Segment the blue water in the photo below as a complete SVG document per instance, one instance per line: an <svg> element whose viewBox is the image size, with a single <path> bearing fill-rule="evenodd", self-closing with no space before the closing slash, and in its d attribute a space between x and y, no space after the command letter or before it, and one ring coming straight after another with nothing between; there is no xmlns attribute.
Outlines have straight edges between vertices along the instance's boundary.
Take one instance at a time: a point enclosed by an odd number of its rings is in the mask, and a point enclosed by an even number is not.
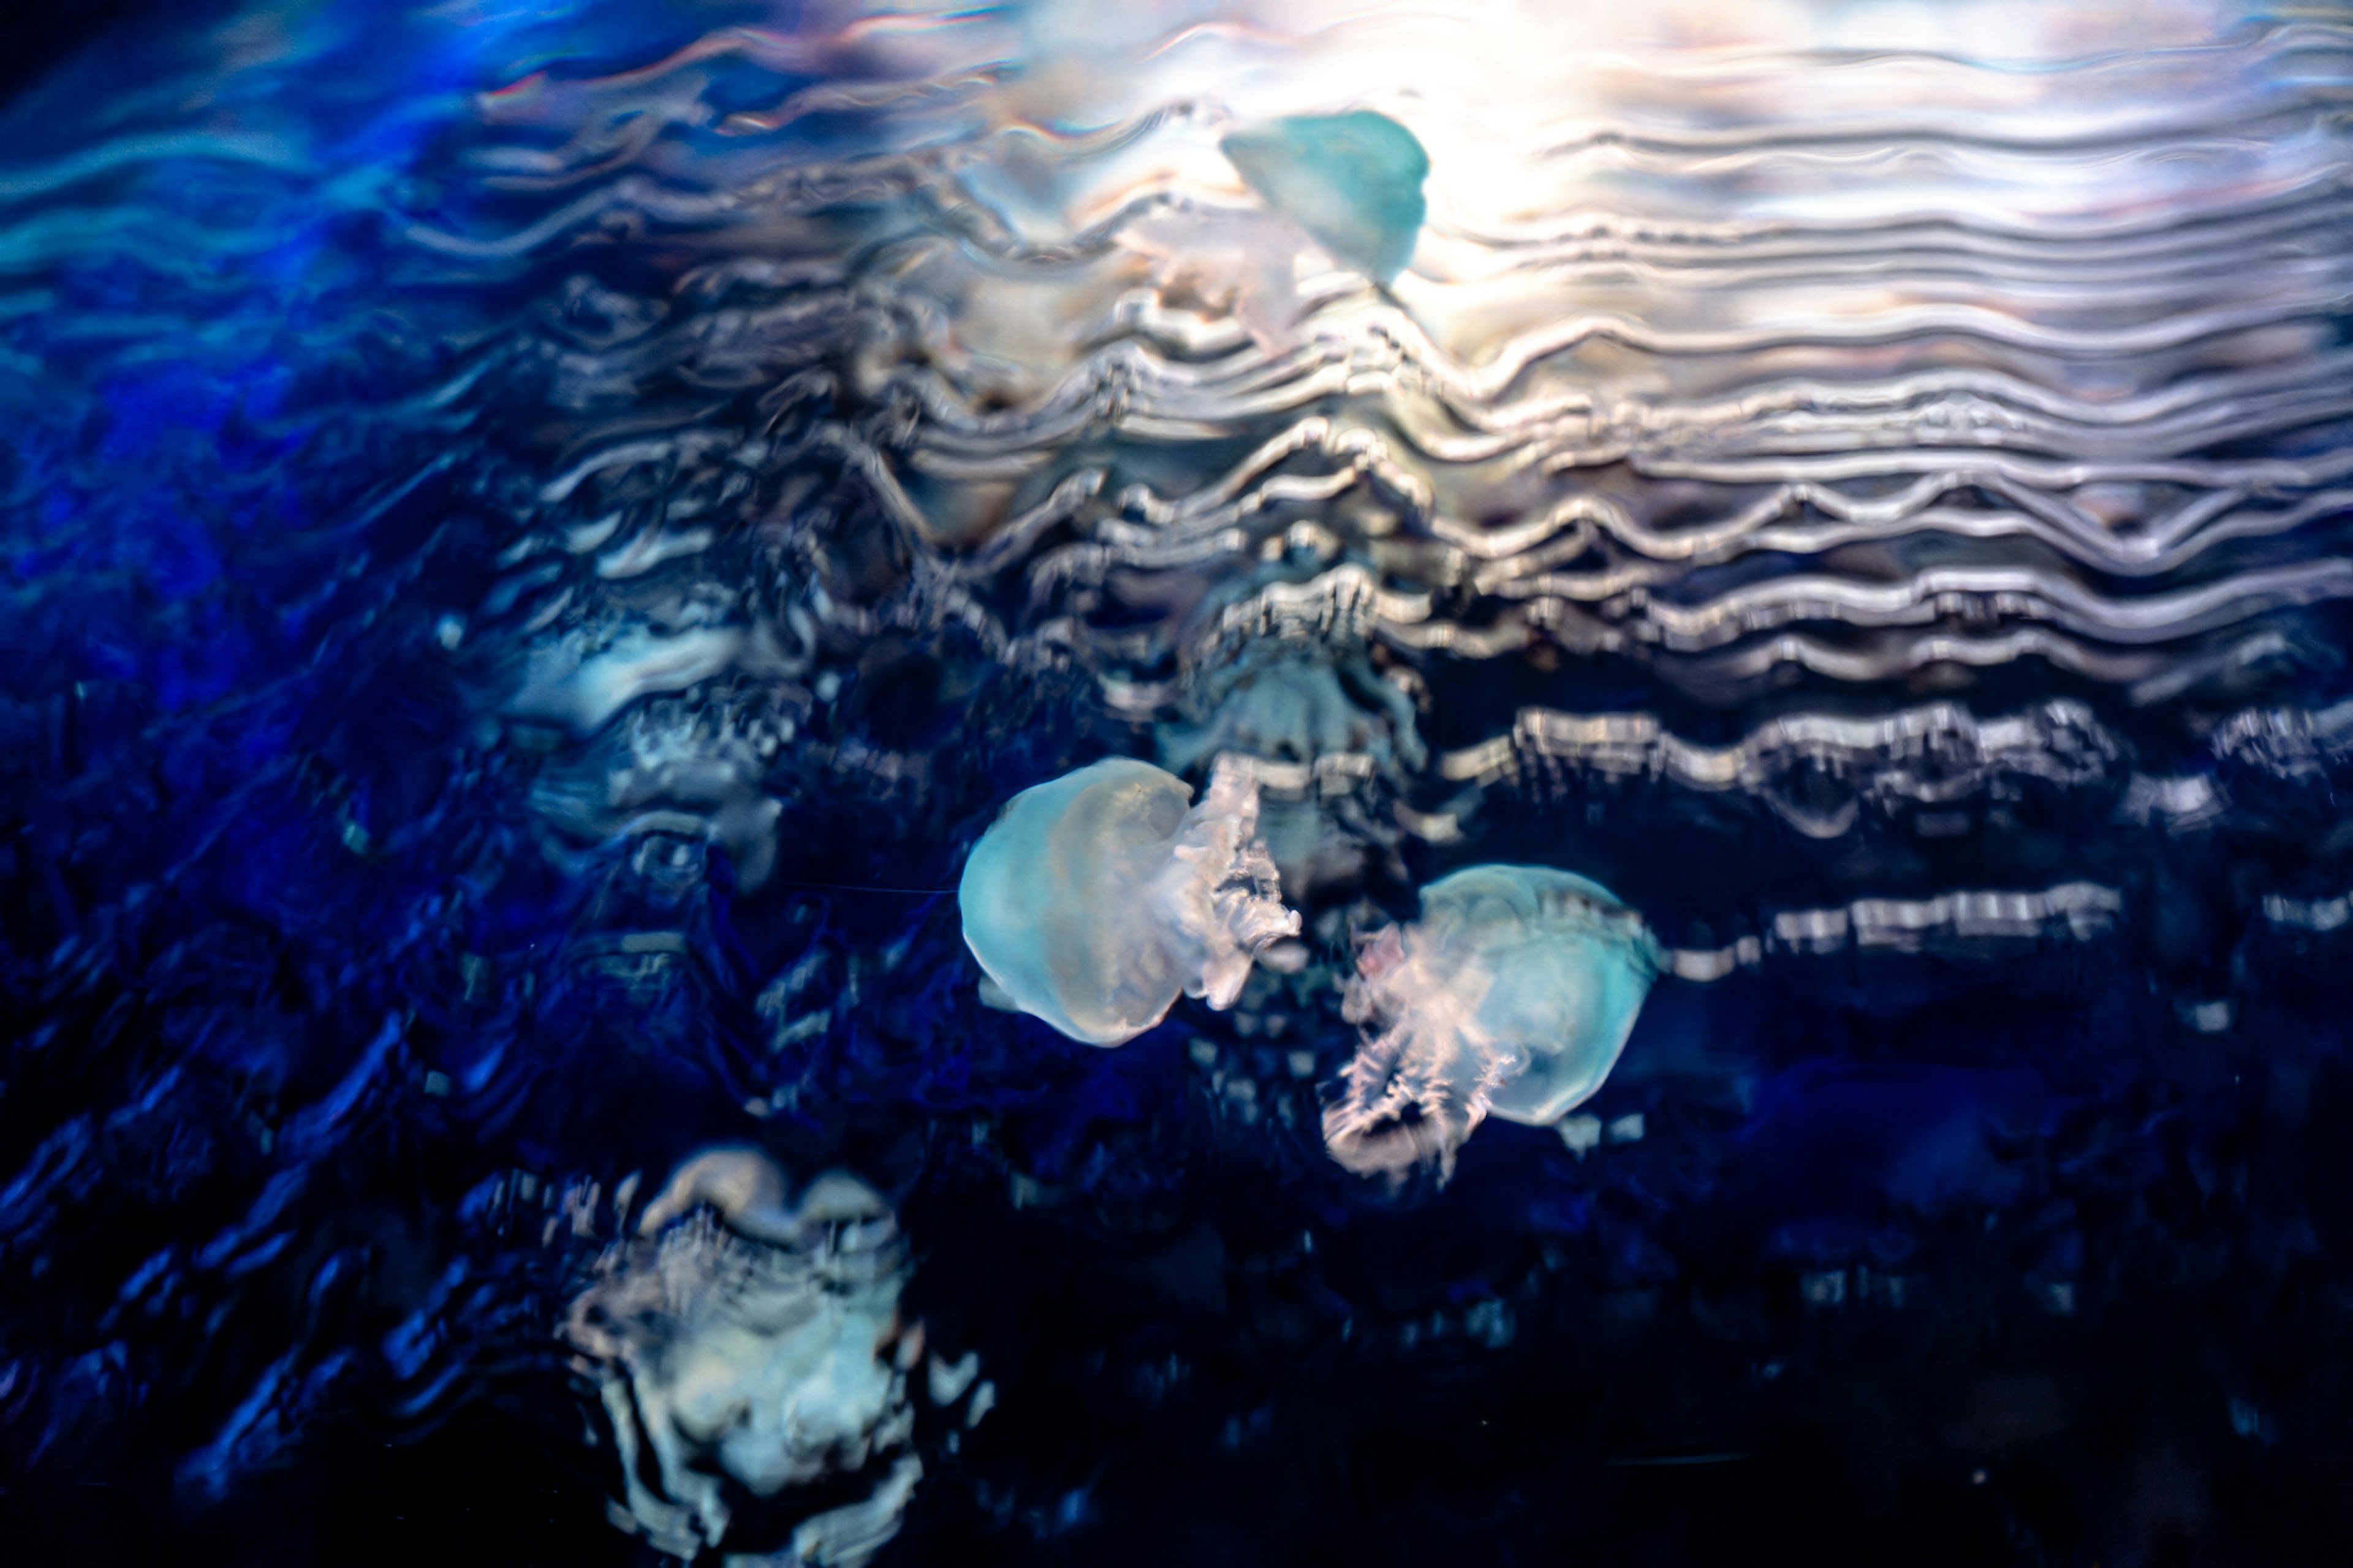
<svg viewBox="0 0 2353 1568"><path fill-rule="evenodd" d="M2353 1540L2353 905L2348 142L2353 18L2344 8L1899 6L1151 7L322 2L125 16L0 104L0 534L6 545L0 859L0 1521L9 1562L294 1563L2306 1563ZM1197 793L1233 767L1297 928L1123 1044L1080 1044L984 985L955 896L972 850L1016 794L1111 756L1152 763ZM1469 1114L1443 1155L1354 1170L1325 1146L1328 1113L1410 997L1363 1000L1440 879L1485 864L1567 871L1640 924L1639 1016L1597 1094L1540 1121Z"/></svg>

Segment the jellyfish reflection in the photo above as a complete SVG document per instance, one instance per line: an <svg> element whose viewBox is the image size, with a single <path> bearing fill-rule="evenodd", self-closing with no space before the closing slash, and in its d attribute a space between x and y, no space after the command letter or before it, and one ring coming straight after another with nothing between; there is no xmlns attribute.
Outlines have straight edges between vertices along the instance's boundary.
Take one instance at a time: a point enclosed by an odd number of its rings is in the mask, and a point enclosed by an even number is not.
<svg viewBox="0 0 2353 1568"><path fill-rule="evenodd" d="M618 1449L628 1505L614 1519L665 1553L686 1560L733 1543L742 1504L828 1483L853 1498L793 1522L785 1558L729 1553L727 1562L781 1561L859 1568L894 1536L923 1468L910 1447L914 1417L907 1395L907 1367L921 1352L922 1332L902 1323L898 1301L910 1268L891 1205L867 1184L839 1171L821 1175L792 1203L783 1172L760 1152L722 1148L688 1161L646 1210L636 1237L614 1247L572 1308L565 1333L597 1383Z"/></svg>
<svg viewBox="0 0 2353 1568"><path fill-rule="evenodd" d="M1280 874L1283 891L1293 903L1324 903L1360 882L1370 861L1392 861L1397 833L1384 795L1426 759L1410 698L1379 674L1360 646L1324 646L1285 641L1261 644L1202 673L1187 706L1191 722L1165 722L1158 731L1162 763L1187 775L1218 757L1245 758L1261 789L1259 831Z"/></svg>
<svg viewBox="0 0 2353 1568"><path fill-rule="evenodd" d="M1450 1174L1456 1151L1488 1113L1527 1124L1550 1124L1597 1092L1619 1058L1663 955L1641 921L1599 885L1568 873L1535 867L1478 866L1455 873L1424 889L1419 921L1386 930L1362 951L1346 1001L1346 1016L1373 1030L1345 1073L1343 1097L1325 1110L1323 1131L1332 1157L1353 1172L1397 1174L1425 1162Z"/></svg>

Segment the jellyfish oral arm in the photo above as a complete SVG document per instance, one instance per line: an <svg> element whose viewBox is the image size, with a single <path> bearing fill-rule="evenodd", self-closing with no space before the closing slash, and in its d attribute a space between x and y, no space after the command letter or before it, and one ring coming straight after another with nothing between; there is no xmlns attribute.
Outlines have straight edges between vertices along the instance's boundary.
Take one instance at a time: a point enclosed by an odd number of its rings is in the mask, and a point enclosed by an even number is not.
<svg viewBox="0 0 2353 1568"><path fill-rule="evenodd" d="M1347 1012L1359 1021L1388 1022L1369 1038L1343 1073L1344 1095L1324 1112L1324 1128L1327 1148L1338 1163L1357 1173L1398 1176L1417 1165L1434 1164L1441 1180L1451 1174L1455 1152L1486 1117L1492 1095L1504 1077L1506 1054L1480 1027L1476 1018L1493 979L1477 963L1457 964L1443 973L1426 953L1408 952L1391 926L1361 954L1359 982L1351 988Z"/></svg>
<svg viewBox="0 0 2353 1568"><path fill-rule="evenodd" d="M1266 847L1257 839L1258 788L1247 769L1221 758L1200 802L1188 811L1171 843L1167 863L1154 879L1151 896L1168 931L1167 946L1186 977L1185 991L1220 1009L1232 1005L1258 953L1275 942L1299 933L1302 918L1282 903L1276 868Z"/></svg>
<svg viewBox="0 0 2353 1568"><path fill-rule="evenodd" d="M1343 1015L1369 1031L1344 1079L1344 1093L1324 1117L1327 1148L1337 1162L1355 1172L1398 1175L1415 1164L1434 1163L1442 1181L1451 1173L1455 1151L1487 1116L1547 1126L1598 1091L1619 1058L1662 958L1643 923L1600 887L1567 873L1535 867L1481 866L1457 872L1424 889L1420 920L1365 942Z"/></svg>

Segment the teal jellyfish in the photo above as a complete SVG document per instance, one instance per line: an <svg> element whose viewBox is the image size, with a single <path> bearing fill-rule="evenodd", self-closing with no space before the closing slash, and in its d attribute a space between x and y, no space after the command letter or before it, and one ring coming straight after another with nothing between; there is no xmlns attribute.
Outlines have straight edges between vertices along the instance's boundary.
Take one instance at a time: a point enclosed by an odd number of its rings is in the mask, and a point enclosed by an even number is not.
<svg viewBox="0 0 2353 1568"><path fill-rule="evenodd" d="M1373 1028L1344 1077L1344 1094L1324 1115L1325 1143L1335 1160L1355 1172L1396 1174L1426 1161L1450 1174L1455 1152L1487 1114L1536 1126L1552 1123L1599 1090L1621 1052L1664 954L1641 921L1599 885L1568 873L1533 866L1478 866L1453 874L1424 889L1418 921L1387 930L1362 950L1345 1007L1347 1017Z"/></svg>
<svg viewBox="0 0 2353 1568"><path fill-rule="evenodd" d="M1298 917L1282 904L1274 865L1255 836L1259 791L1247 770L1218 766L1199 804L1187 809L1191 790L1174 774L1134 759L1113 757L1017 795L975 847L959 887L965 941L1004 1000L1075 1039L1100 1046L1118 1045L1158 1023L1180 994L1203 996L1215 1007L1230 1005L1260 950L1298 930Z"/></svg>
<svg viewBox="0 0 2353 1568"><path fill-rule="evenodd" d="M1358 110L1337 114L1291 117L1225 136L1219 146L1248 184L1274 210L1296 224L1337 260L1386 286L1409 260L1427 209L1422 186L1430 171L1429 155L1407 128L1376 111Z"/></svg>

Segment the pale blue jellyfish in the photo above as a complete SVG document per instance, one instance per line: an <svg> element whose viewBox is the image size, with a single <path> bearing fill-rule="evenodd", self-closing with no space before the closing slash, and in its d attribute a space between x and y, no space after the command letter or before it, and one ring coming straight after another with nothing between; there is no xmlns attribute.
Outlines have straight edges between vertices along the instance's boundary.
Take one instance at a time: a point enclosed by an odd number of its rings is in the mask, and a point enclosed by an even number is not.
<svg viewBox="0 0 2353 1568"><path fill-rule="evenodd" d="M1355 1172L1397 1174L1425 1161L1450 1173L1455 1152L1488 1113L1526 1124L1549 1125L1598 1091L1620 1054L1664 954L1640 919L1600 886L1570 873L1531 866L1480 866L1452 874L1423 889L1419 921L1387 930L1362 950L1345 1008L1351 1020L1370 1026L1369 1036L1345 1075L1345 1094L1324 1115L1324 1140L1335 1159Z"/></svg>
<svg viewBox="0 0 2353 1568"><path fill-rule="evenodd" d="M973 850L958 891L965 942L1004 1001L1082 1042L1115 1047L1159 1022L1180 994L1205 997L1215 1007L1230 1005L1260 950L1299 929L1298 916L1282 905L1274 865L1256 836L1257 786L1246 769L1220 765L1198 805L1188 807L1191 790L1173 773L1133 759L1113 757L1017 795Z"/></svg>
<svg viewBox="0 0 2353 1568"><path fill-rule="evenodd" d="M1430 168L1427 153L1409 130L1387 117L1366 110L1336 114L1291 117L1227 135L1219 145L1229 160L1269 206L1299 226L1336 260L1384 284L1393 279L1411 257L1427 210L1422 187Z"/></svg>

